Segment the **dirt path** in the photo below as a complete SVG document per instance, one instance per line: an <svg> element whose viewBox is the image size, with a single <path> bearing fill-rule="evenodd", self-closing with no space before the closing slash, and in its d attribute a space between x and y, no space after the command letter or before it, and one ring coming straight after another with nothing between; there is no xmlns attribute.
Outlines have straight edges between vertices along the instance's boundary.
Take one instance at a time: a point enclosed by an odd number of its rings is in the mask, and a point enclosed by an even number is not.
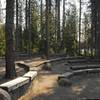
<svg viewBox="0 0 100 100"><path fill-rule="evenodd" d="M57 64L52 66L52 70L53 69L51 72L43 71L40 72L36 80L33 82L33 86L31 87L30 88L27 94L20 98L19 100L87 100L84 98L92 98L94 100L94 98L100 98L100 78L97 76L100 76L99 74L95 75L87 76L88 75L84 76L81 76L75 77L71 80L73 83L74 84L70 87L62 87L58 86L57 82L57 78L59 74L66 72L68 68L68 66L65 66L65 63L60 63L62 64Z"/></svg>

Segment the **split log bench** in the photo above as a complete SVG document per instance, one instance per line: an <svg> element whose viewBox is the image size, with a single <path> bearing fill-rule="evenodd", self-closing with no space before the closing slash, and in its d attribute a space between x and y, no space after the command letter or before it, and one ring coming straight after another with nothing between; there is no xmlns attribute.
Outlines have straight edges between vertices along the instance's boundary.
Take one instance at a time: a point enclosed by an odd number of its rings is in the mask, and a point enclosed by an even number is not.
<svg viewBox="0 0 100 100"><path fill-rule="evenodd" d="M93 74L100 73L100 68L94 68L96 69L92 68L94 69L88 69L78 70L70 72L68 72L58 76L58 85L60 81L61 80L65 78L65 79L69 80L68 83L70 81L70 77L71 78L77 75L82 75L82 74L84 75L89 74ZM63 80L63 81L64 81L65 80ZM67 83L66 82L66 84L67 84Z"/></svg>
<svg viewBox="0 0 100 100"><path fill-rule="evenodd" d="M86 69L73 71L73 77L75 75L88 74L93 74L100 73L100 68L94 68L96 69L92 68L94 69Z"/></svg>
<svg viewBox="0 0 100 100"><path fill-rule="evenodd" d="M37 76L37 72L35 71L30 71L27 73L22 77L29 78L30 78L30 82L31 81Z"/></svg>
<svg viewBox="0 0 100 100"><path fill-rule="evenodd" d="M74 64L75 62L75 64L80 63L96 63L100 64L100 59L91 59L85 58L87 59L83 58L85 59L70 59L69 58L68 63Z"/></svg>
<svg viewBox="0 0 100 100"><path fill-rule="evenodd" d="M89 69L93 68L91 69L100 68L100 64L96 65L90 65L78 66L70 66L70 69L73 70L81 70L85 69Z"/></svg>
<svg viewBox="0 0 100 100"><path fill-rule="evenodd" d="M27 65L23 62L18 62L20 63L16 63L19 67L24 68L24 69L27 73L30 69L28 65Z"/></svg>
<svg viewBox="0 0 100 100"><path fill-rule="evenodd" d="M100 73L100 68L95 68L97 69L90 69L78 70L70 72L67 72L63 74L58 76L58 79L63 78L68 78L68 79L74 76L74 75L78 75L91 73Z"/></svg>
<svg viewBox="0 0 100 100"><path fill-rule="evenodd" d="M68 78L68 79L74 74L72 72L68 72L66 73L65 73L61 75L58 76L58 80L60 80L62 78Z"/></svg>
<svg viewBox="0 0 100 100"><path fill-rule="evenodd" d="M37 72L35 71L29 71L29 72L24 75L24 76L16 78L16 79L9 81L0 85L0 89L1 88L5 90L10 94L12 99L10 100L18 100L18 98L27 92L28 88L31 84L33 79L37 76Z"/></svg>
<svg viewBox="0 0 100 100"><path fill-rule="evenodd" d="M27 78L19 77L15 79L0 85L0 88L4 88L3 89L8 91L9 92L14 90L28 83L29 83L29 78Z"/></svg>
<svg viewBox="0 0 100 100"><path fill-rule="evenodd" d="M77 63L84 63L88 61L85 59L77 59L79 60L75 59L77 60L68 60L68 63L72 63L70 64Z"/></svg>
<svg viewBox="0 0 100 100"><path fill-rule="evenodd" d="M58 63L59 62L60 64L60 61L64 61L65 59L65 57L61 57L61 58L52 59L44 61L43 64L42 69L44 70L51 71L52 70L51 65L51 64L55 63L54 64L57 62Z"/></svg>
<svg viewBox="0 0 100 100"><path fill-rule="evenodd" d="M61 57L63 58L59 58L48 60L44 63L46 63L58 61L65 60L65 57Z"/></svg>

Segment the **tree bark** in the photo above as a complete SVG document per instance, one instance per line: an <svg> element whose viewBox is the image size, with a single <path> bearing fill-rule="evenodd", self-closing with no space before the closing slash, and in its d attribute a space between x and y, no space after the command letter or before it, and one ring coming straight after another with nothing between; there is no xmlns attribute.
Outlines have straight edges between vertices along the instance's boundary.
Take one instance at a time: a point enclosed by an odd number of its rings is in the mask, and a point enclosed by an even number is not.
<svg viewBox="0 0 100 100"><path fill-rule="evenodd" d="M100 0L96 0L97 13L97 21L96 25L97 23L97 28L96 41L97 41L96 44L97 53L97 57L100 58L100 45L99 47L100 43Z"/></svg>
<svg viewBox="0 0 100 100"><path fill-rule="evenodd" d="M46 35L45 46L46 51L45 52L46 57L48 58L49 54L49 33L48 28L49 22L48 24L48 19L49 15L48 17L49 11L49 0L46 0L46 13L45 17L46 19L45 24L46 28L45 26L46 31Z"/></svg>
<svg viewBox="0 0 100 100"><path fill-rule="evenodd" d="M60 27L60 0L56 0L56 15L57 21L56 19L57 23L56 21L57 29L57 42L58 48L57 52L59 53L61 44L61 40Z"/></svg>
<svg viewBox="0 0 100 100"><path fill-rule="evenodd" d="M66 18L65 13L65 1L67 0L63 0L63 17L62 30L63 34L62 35L63 39L62 44L61 44L64 49L64 39L65 27L65 22Z"/></svg>
<svg viewBox="0 0 100 100"><path fill-rule="evenodd" d="M97 43L96 42L97 38L96 40L97 35L96 37L97 33L97 23L96 25L97 21L97 15L96 4L95 0L91 0L91 14L92 12L91 17L91 31L92 43L91 44L92 50L91 51L93 56L93 52L95 52L95 57L97 55L96 50L97 52L96 47ZM95 49L95 50L94 51L94 49Z"/></svg>
<svg viewBox="0 0 100 100"><path fill-rule="evenodd" d="M80 5L79 18L79 56L81 53L81 0L80 1Z"/></svg>
<svg viewBox="0 0 100 100"><path fill-rule="evenodd" d="M14 57L15 59L14 54L15 56L14 49L13 37L14 23L14 0L6 0L6 20L5 31L6 35L5 33L6 43L6 58L5 56L6 60L6 76L5 74L6 78L12 78L16 77L15 63L13 62L15 61Z"/></svg>

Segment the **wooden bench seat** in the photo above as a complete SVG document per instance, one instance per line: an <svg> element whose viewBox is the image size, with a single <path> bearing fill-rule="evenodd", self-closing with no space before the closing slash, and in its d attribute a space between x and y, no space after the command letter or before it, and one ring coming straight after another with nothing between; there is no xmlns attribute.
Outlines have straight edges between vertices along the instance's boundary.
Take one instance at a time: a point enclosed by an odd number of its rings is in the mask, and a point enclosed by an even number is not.
<svg viewBox="0 0 100 100"><path fill-rule="evenodd" d="M78 75L86 73L85 74L87 73L90 74L95 73L93 74L98 73L100 73L100 68L95 68L97 69L89 69L79 70L73 71L73 75Z"/></svg>
<svg viewBox="0 0 100 100"><path fill-rule="evenodd" d="M31 78L30 79L31 82L37 75L37 71L30 71L26 73L23 77Z"/></svg>
<svg viewBox="0 0 100 100"><path fill-rule="evenodd" d="M44 63L47 63L57 61L63 60L65 58L57 58L55 59L48 60Z"/></svg>
<svg viewBox="0 0 100 100"><path fill-rule="evenodd" d="M58 75L58 80L62 78L69 78L74 74L72 72L68 72L63 74L59 76Z"/></svg>
<svg viewBox="0 0 100 100"><path fill-rule="evenodd" d="M89 74L91 74L100 73L100 68L95 68L97 69L90 69L78 70L70 72L67 72L63 74L58 76L58 80L62 78L68 78L68 79L76 75Z"/></svg>
<svg viewBox="0 0 100 100"><path fill-rule="evenodd" d="M74 70L78 70L89 69L94 69L92 68L96 69L94 68L100 68L100 64L96 65L84 65L80 66L82 65L78 66L70 66L70 69Z"/></svg>
<svg viewBox="0 0 100 100"><path fill-rule="evenodd" d="M2 88L8 91L9 92L14 90L28 83L29 83L30 79L26 77L19 77L15 79L0 85L0 88Z"/></svg>
<svg viewBox="0 0 100 100"><path fill-rule="evenodd" d="M24 68L27 73L30 69L28 65L27 65L23 62L18 62L20 63L16 63L19 67Z"/></svg>
<svg viewBox="0 0 100 100"><path fill-rule="evenodd" d="M68 60L68 63L83 63L88 61L85 59L79 59L77 60Z"/></svg>

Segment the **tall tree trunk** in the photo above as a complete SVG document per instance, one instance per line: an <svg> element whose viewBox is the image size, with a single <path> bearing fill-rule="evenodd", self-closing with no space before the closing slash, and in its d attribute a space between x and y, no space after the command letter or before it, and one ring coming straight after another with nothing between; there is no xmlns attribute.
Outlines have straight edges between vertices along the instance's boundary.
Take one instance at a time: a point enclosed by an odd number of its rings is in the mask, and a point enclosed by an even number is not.
<svg viewBox="0 0 100 100"><path fill-rule="evenodd" d="M22 4L23 2L19 0L16 0L16 26L15 39L15 47L16 49L14 50L18 51L16 52L18 56L18 52L20 52L22 51Z"/></svg>
<svg viewBox="0 0 100 100"><path fill-rule="evenodd" d="M22 46L23 42L22 33L22 20L23 22L22 15L23 13L22 8L23 2L20 2L19 11L19 29L18 27L19 31L19 38L18 36L19 40L19 51L22 52L23 48L23 44Z"/></svg>
<svg viewBox="0 0 100 100"><path fill-rule="evenodd" d="M79 56L81 52L81 0L80 0L80 4L79 17Z"/></svg>
<svg viewBox="0 0 100 100"><path fill-rule="evenodd" d="M26 0L25 3L25 35L28 36L27 34L28 32L28 0ZM28 45L27 40L28 42L28 37L26 37L26 39L24 41L26 47L26 51L28 55Z"/></svg>
<svg viewBox="0 0 100 100"><path fill-rule="evenodd" d="M96 22L97 26L97 32L96 39L97 43L96 41L97 46L96 44L97 52L97 57L100 58L100 45L99 47L100 43L100 0L96 0L97 13L97 24Z"/></svg>
<svg viewBox="0 0 100 100"><path fill-rule="evenodd" d="M25 25L27 31L27 19L28 11L27 13L28 9L28 0L26 0L26 4L25 13Z"/></svg>
<svg viewBox="0 0 100 100"><path fill-rule="evenodd" d="M97 55L96 50L97 52L96 47L96 43L97 45L96 40L97 35L96 37L97 33L97 23L96 25L97 21L97 15L96 4L95 0L91 0L91 14L92 12L91 17L91 32L92 42L91 40L92 44L91 42L92 51L91 49L92 55L92 57L94 52L95 56Z"/></svg>
<svg viewBox="0 0 100 100"><path fill-rule="evenodd" d="M49 11L49 0L46 0L46 13L45 17L46 19L45 24L46 30L46 34L45 47L46 51L45 52L46 57L48 58L49 54L49 35L48 26L49 22L48 24L48 19L49 15L48 17Z"/></svg>
<svg viewBox="0 0 100 100"><path fill-rule="evenodd" d="M65 28L65 1L67 0L63 0L63 17L62 30L63 34L62 35L63 39L62 44L63 49L64 48L64 44L63 46L64 42L64 38Z"/></svg>
<svg viewBox="0 0 100 100"><path fill-rule="evenodd" d="M96 57L99 58L100 58L100 45L99 47L100 43L100 5L99 7L100 3L100 0L91 0L92 6L92 14L93 18L92 19L92 23L95 25L91 27L94 27L92 29L95 34L95 45Z"/></svg>
<svg viewBox="0 0 100 100"><path fill-rule="evenodd" d="M5 31L6 35L5 33L6 43L6 58L5 56L6 60L6 76L5 74L6 78L14 78L16 75L15 64L14 63L15 59L14 61L14 54L15 56L14 52L14 48L13 37L14 23L14 0L6 0L6 20Z"/></svg>
<svg viewBox="0 0 100 100"><path fill-rule="evenodd" d="M58 2L58 26L57 24L58 28L58 33L57 31L58 35L58 41L59 43L61 39L59 38L61 38L60 33L60 0Z"/></svg>
<svg viewBox="0 0 100 100"><path fill-rule="evenodd" d="M28 14L29 12L28 17L28 26L29 38L29 43L28 52L30 57L31 55L31 0L29 0L28 7L29 5L28 10Z"/></svg>
<svg viewBox="0 0 100 100"><path fill-rule="evenodd" d="M43 25L42 27L43 23L42 25L43 21L43 0L41 0L41 8L40 6L41 14L41 19L40 17L41 21L41 39L43 39L42 34L43 36Z"/></svg>
<svg viewBox="0 0 100 100"><path fill-rule="evenodd" d="M61 41L60 28L60 0L56 0L56 13L57 23L56 21L57 29L57 42L58 48L57 52L61 51L60 50Z"/></svg>
<svg viewBox="0 0 100 100"><path fill-rule="evenodd" d="M18 29L18 0L16 0L16 26L15 39L15 47L17 52L18 50L19 45L18 47L19 44L18 41L19 41L18 38L18 32L19 34Z"/></svg>

